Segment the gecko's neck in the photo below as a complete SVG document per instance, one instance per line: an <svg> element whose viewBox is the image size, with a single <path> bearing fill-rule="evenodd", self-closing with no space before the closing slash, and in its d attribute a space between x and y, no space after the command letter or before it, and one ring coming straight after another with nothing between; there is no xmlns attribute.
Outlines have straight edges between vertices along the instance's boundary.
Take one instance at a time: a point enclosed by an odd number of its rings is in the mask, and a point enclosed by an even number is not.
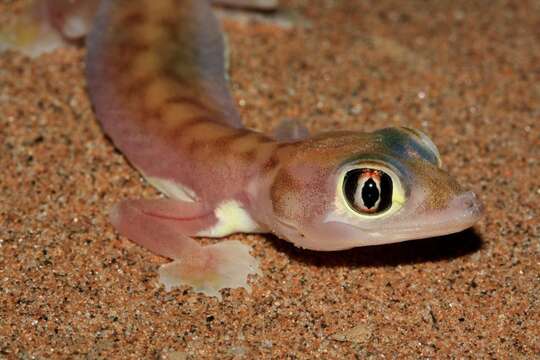
<svg viewBox="0 0 540 360"><path fill-rule="evenodd" d="M281 143L274 141L262 147L258 155L260 161L250 165L250 175L248 176L244 193L246 197L246 206L254 216L255 220L260 224L271 229L273 221L273 212L272 189L277 173L279 172L287 158L291 158L298 149L298 143Z"/></svg>

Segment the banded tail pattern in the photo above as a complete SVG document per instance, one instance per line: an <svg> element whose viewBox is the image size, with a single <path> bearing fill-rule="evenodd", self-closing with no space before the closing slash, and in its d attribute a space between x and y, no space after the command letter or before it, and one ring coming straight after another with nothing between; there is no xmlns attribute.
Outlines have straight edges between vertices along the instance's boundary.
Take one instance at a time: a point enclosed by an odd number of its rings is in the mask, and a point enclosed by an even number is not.
<svg viewBox="0 0 540 360"><path fill-rule="evenodd" d="M223 39L217 21L213 15L208 1L194 0L104 0L98 11L97 22L89 38L88 71L89 86L98 117L108 135L135 166L150 175L171 178L177 177L171 169L188 158L193 160L196 148L207 148L209 143L221 152L226 146L228 151L239 152L247 161L255 159L254 146L272 141L260 134L243 129L241 122L225 80ZM156 163L158 152L163 161Z"/></svg>

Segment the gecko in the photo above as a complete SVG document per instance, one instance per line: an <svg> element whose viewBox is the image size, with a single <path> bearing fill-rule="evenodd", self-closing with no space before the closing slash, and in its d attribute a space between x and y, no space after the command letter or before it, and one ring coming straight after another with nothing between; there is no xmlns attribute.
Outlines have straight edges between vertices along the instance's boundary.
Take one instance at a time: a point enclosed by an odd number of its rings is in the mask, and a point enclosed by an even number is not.
<svg viewBox="0 0 540 360"><path fill-rule="evenodd" d="M285 121L272 136L244 128L227 83L223 34L208 0L37 0L9 27L0 30L0 49L17 49L34 56L86 35L86 76L89 95L99 123L114 144L149 183L166 196L154 199L126 199L114 206L110 212L110 221L119 233L156 254L172 260L158 268L159 279L166 289L186 285L206 295L221 298L220 290L227 288L249 288L248 275L260 274L258 260L250 254L250 247L237 240L226 240L208 245L199 244L198 237L222 238L235 233L271 233L301 248L319 251L333 251L444 235L468 229L479 220L483 211L481 202L473 192L464 190L443 168L439 151L427 135L420 131L405 127L384 128L370 133L354 131L330 131L312 135L297 121Z"/></svg>

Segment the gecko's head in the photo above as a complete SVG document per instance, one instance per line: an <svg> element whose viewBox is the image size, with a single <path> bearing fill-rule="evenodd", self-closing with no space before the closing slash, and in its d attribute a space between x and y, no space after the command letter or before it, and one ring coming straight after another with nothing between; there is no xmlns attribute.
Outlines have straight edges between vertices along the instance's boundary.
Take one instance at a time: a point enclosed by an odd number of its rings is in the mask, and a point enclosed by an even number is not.
<svg viewBox="0 0 540 360"><path fill-rule="evenodd" d="M299 246L316 250L338 250L360 246L382 244L449 234L463 230L473 225L482 215L482 206L474 193L463 191L454 179L442 169L438 150L426 135L418 131L405 128L387 128L369 134L344 132L325 134L294 145L294 151L281 159L281 165L272 184L270 191L275 222L273 226L275 232Z"/></svg>

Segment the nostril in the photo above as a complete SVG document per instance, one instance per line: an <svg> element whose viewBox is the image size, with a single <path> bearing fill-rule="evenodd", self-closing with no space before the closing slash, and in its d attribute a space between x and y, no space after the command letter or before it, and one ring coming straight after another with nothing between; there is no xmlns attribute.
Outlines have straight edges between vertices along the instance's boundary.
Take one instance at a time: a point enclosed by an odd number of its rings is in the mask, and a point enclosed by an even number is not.
<svg viewBox="0 0 540 360"><path fill-rule="evenodd" d="M480 201L479 201L474 193L472 193L473 196L469 198L465 199L464 203L466 208L468 209L472 209L479 208L481 205Z"/></svg>
<svg viewBox="0 0 540 360"><path fill-rule="evenodd" d="M481 215L484 211L484 207L482 202L475 196L474 210L478 215Z"/></svg>
<svg viewBox="0 0 540 360"><path fill-rule="evenodd" d="M483 211L483 205L474 192L468 192L464 194L463 204L467 210L476 215L481 215Z"/></svg>
<svg viewBox="0 0 540 360"><path fill-rule="evenodd" d="M455 198L452 202L452 207L459 209L465 210L467 213L472 214L478 216L483 212L483 206L478 198L475 193L470 191L462 194Z"/></svg>

